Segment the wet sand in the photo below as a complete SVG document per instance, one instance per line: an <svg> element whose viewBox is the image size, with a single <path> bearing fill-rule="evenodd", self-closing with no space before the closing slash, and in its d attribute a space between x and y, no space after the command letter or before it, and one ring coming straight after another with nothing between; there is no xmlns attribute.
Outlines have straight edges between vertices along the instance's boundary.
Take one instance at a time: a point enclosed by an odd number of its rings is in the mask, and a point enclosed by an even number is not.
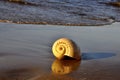
<svg viewBox="0 0 120 80"><path fill-rule="evenodd" d="M4 23L0 23L0 80L119 80L120 78L119 74L120 68L120 36L119 38L120 30L120 23L115 23L111 25L101 26L83 26L79 27L75 26L68 26L42 25L22 24ZM80 61L60 61L56 60L51 51L51 47L53 43L56 39L60 38L62 37L66 37L71 39L80 47L82 54L81 53L82 60Z"/></svg>

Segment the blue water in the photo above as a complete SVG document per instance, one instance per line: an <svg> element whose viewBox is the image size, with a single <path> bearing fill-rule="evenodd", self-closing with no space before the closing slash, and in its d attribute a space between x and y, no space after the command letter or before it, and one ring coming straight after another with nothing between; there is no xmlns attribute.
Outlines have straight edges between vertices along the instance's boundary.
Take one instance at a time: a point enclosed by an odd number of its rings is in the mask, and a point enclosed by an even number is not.
<svg viewBox="0 0 120 80"><path fill-rule="evenodd" d="M109 4L109 3L114 2L119 3L119 1L115 0L17 0L19 1L13 0L0 0L0 20L6 22L22 23L33 24L50 24L67 25L98 25L111 24L111 23L120 21L120 5L117 6L113 4Z"/></svg>

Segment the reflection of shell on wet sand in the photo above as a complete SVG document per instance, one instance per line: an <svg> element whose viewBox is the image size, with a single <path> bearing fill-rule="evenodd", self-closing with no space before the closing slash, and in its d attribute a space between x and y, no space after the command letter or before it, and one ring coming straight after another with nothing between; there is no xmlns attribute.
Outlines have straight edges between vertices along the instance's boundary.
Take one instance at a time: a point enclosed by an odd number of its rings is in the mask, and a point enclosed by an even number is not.
<svg viewBox="0 0 120 80"><path fill-rule="evenodd" d="M73 78L73 77L65 75L66 74L67 74L71 73L75 71L79 68L80 64L81 61L75 60L60 60L56 59L55 62L54 60L51 66L52 72L48 74L49 73L41 74L40 74L36 76L29 79L27 80L78 80Z"/></svg>
<svg viewBox="0 0 120 80"><path fill-rule="evenodd" d="M58 59L62 59L66 57L66 56L74 59L80 60L80 50L76 44L74 44L76 43L71 40L66 38L61 38L56 41L55 42L52 47L52 49L54 56Z"/></svg>
<svg viewBox="0 0 120 80"><path fill-rule="evenodd" d="M72 60L60 60L56 59L53 63L51 67L53 73L61 75L67 74L72 72L78 69L79 65L80 65L80 61Z"/></svg>

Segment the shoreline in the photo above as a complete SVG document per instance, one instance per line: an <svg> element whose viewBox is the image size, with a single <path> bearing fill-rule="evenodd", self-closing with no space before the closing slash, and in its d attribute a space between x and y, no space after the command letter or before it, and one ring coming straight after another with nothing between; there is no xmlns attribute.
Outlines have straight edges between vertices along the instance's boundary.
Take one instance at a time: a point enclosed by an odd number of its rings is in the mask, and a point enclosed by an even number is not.
<svg viewBox="0 0 120 80"><path fill-rule="evenodd" d="M37 23L33 22L34 23L30 22L14 22L7 20L0 20L0 23L8 23L21 24L26 24L30 25L28 24L35 25L48 25L61 26L100 26L111 25L115 23L119 23L120 22L116 22L111 20L111 22L107 24L98 24L94 25L88 24L69 24L68 22L68 24L54 23L40 22L35 22Z"/></svg>
<svg viewBox="0 0 120 80"><path fill-rule="evenodd" d="M67 24L69 25L59 24L54 24L40 23L35 24L33 23L16 23L11 21L5 20L0 20L0 23L10 24L14 24L18 25L16 24L21 25L33 25L37 26L35 25L43 26L41 25L46 26L58 26L62 27L60 26L73 27L77 26L80 27L102 27L106 26L105 27L110 26L114 25L112 26L116 25L119 26L120 24L120 22L113 22L109 24L105 24L101 25L103 24L99 25L73 25Z"/></svg>

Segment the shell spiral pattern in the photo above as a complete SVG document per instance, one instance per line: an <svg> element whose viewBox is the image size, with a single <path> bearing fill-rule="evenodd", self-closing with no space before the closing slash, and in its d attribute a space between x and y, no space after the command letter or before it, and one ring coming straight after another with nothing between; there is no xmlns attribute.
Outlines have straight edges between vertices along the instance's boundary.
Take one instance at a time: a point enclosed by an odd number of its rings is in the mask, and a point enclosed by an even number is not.
<svg viewBox="0 0 120 80"><path fill-rule="evenodd" d="M79 53L77 52L79 52L75 44L72 40L65 38L60 38L62 39L58 39L57 42L56 40L52 47L52 50L55 57L59 59L63 59L65 55L66 56L71 57L71 58L80 59ZM76 52L76 50L77 50L77 51Z"/></svg>

